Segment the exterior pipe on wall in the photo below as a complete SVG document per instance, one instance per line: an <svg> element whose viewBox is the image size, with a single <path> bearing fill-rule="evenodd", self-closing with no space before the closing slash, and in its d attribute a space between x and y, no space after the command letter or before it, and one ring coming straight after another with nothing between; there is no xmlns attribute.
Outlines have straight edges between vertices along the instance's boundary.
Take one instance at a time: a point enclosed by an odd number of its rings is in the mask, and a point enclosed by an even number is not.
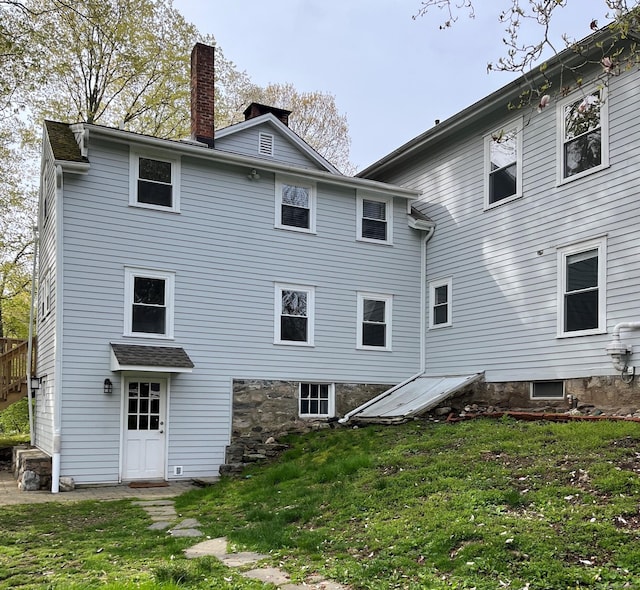
<svg viewBox="0 0 640 590"><path fill-rule="evenodd" d="M628 366L628 360L632 353L632 348L622 343L620 339L620 333L622 329L636 330L640 330L640 322L621 322L614 326L612 333L612 341L606 346L606 351L611 357L614 368L622 373L623 381L631 382L635 374L635 368Z"/></svg>
<svg viewBox="0 0 640 590"><path fill-rule="evenodd" d="M38 234L38 228L34 225L33 232L34 251L33 256L31 287L31 294L29 320L28 339L28 345L26 374L28 397L28 410L30 434L30 444L34 447L35 437L35 429L33 411L32 369L33 343L34 332L33 328L34 320L34 308L35 300L36 280L37 258L39 241Z"/></svg>

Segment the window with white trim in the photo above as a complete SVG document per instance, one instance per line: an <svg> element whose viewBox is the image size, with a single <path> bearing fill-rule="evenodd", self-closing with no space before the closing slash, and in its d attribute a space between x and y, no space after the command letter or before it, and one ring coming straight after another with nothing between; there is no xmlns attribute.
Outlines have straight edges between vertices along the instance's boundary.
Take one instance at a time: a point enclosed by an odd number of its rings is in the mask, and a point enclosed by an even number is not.
<svg viewBox="0 0 640 590"><path fill-rule="evenodd" d="M311 233L315 233L315 198L316 188L314 183L291 179L276 178L276 207L275 226L278 228Z"/></svg>
<svg viewBox="0 0 640 590"><path fill-rule="evenodd" d="M393 198L364 195L358 195L356 203L357 227L357 239L363 241L387 244L392 244L393 240L392 229L393 231Z"/></svg>
<svg viewBox="0 0 640 590"><path fill-rule="evenodd" d="M606 329L606 238L600 239L564 247L558 249L558 336L577 336L604 333Z"/></svg>
<svg viewBox="0 0 640 590"><path fill-rule="evenodd" d="M258 154L263 155L270 156L274 156L274 135L262 132L259 132L258 137Z"/></svg>
<svg viewBox="0 0 640 590"><path fill-rule="evenodd" d="M284 284L275 284L275 315L274 319L275 329L274 342L278 344L301 345L314 346L314 303L315 291L314 287Z"/></svg>
<svg viewBox="0 0 640 590"><path fill-rule="evenodd" d="M485 209L516 199L522 195L522 122L520 121L493 132L484 138L485 148Z"/></svg>
<svg viewBox="0 0 640 590"><path fill-rule="evenodd" d="M334 384L322 383L300 383L299 390L299 416L309 418L329 418L335 416L335 388Z"/></svg>
<svg viewBox="0 0 640 590"><path fill-rule="evenodd" d="M357 348L361 349L384 350L391 350L392 320L392 296L368 293L357 293L357 323L358 327L357 340Z"/></svg>
<svg viewBox="0 0 640 590"><path fill-rule="evenodd" d="M429 282L430 317L429 315L429 328L435 328L446 327L452 325L452 277Z"/></svg>
<svg viewBox="0 0 640 590"><path fill-rule="evenodd" d="M173 338L174 289L175 275L170 272L143 269L125 268L125 336L141 336L167 338Z"/></svg>
<svg viewBox="0 0 640 590"><path fill-rule="evenodd" d="M162 156L131 151L130 160L130 205L141 207L175 212L179 212L179 185L180 169L178 160Z"/></svg>
<svg viewBox="0 0 640 590"><path fill-rule="evenodd" d="M560 102L558 106L559 132L559 146L558 179L559 183L586 175L608 166L608 108L606 98L606 92L604 88L599 88L588 93L583 92L580 96L573 95Z"/></svg>

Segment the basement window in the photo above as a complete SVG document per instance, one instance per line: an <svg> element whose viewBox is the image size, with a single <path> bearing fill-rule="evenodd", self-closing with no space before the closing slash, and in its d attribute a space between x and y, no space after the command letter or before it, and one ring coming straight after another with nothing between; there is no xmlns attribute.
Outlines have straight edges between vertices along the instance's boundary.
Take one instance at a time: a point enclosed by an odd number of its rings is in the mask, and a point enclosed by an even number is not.
<svg viewBox="0 0 640 590"><path fill-rule="evenodd" d="M564 381L537 381L531 382L530 397L531 399L560 400L564 399Z"/></svg>
<svg viewBox="0 0 640 590"><path fill-rule="evenodd" d="M300 383L299 396L299 413L300 417L313 418L326 418L333 417L335 412L334 408L335 404L335 389L334 384L308 383Z"/></svg>

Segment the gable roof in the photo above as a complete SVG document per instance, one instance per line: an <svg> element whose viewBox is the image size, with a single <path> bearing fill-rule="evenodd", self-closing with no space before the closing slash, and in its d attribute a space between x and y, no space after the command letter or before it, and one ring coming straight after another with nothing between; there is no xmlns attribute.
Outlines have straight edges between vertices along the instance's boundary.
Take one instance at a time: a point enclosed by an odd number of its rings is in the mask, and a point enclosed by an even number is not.
<svg viewBox="0 0 640 590"><path fill-rule="evenodd" d="M44 125L48 136L55 160L67 162L88 163L88 159L82 155L80 147L69 124L49 120L45 120Z"/></svg>
<svg viewBox="0 0 640 590"><path fill-rule="evenodd" d="M215 130L214 139L228 137L239 132L247 130L257 126L266 125L274 127L282 134L286 136L292 143L321 168L334 174L343 175L340 171L322 156L286 125L279 120L273 113L268 113L231 125L220 130Z"/></svg>
<svg viewBox="0 0 640 590"><path fill-rule="evenodd" d="M62 165L63 169L72 172L84 172L89 170L90 163L87 157L78 162L73 160L63 161L60 159L66 154L65 149L69 148L68 157L77 158L77 154L69 143L72 137L75 143L78 136L82 136L82 144L86 146L88 135L105 137L117 142L142 146L162 150L170 150L175 153L237 166L246 166L249 170L253 168L350 188L377 194L391 195L411 200L417 199L422 191L397 185L348 176L322 169L304 168L283 163L278 161L213 149L199 142L165 139L110 127L86 123L70 124L55 122L46 122L53 123L58 132L48 137L54 152L60 156L55 162ZM58 127L63 125L67 130Z"/></svg>
<svg viewBox="0 0 640 590"><path fill-rule="evenodd" d="M586 64L585 57L570 46L545 62L544 74L537 68L495 91L445 120L435 125L423 133L415 137L358 173L356 177L367 178L376 178L382 173L397 164L401 164L406 158L417 153L428 146L486 116L497 113L514 114L508 107L509 101L517 101L524 91L530 90L532 84L539 84L544 80L560 74L565 68L580 67ZM616 34L608 27L604 27L576 43L588 55L595 51L602 51L603 43L616 43Z"/></svg>

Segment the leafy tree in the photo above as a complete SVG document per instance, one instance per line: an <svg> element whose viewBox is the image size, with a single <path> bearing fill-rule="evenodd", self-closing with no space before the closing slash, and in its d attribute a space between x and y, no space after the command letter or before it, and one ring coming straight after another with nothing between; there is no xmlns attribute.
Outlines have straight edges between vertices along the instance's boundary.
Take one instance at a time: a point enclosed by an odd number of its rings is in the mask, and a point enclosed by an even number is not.
<svg viewBox="0 0 640 590"><path fill-rule="evenodd" d="M588 25L593 32L605 27L609 34L609 40L605 42L593 39L579 42L565 34L561 48L556 45L550 34L550 26L558 11L566 7L570 0L503 0L495 5L497 18L504 26L504 55L486 65L489 71L515 72L521 74L530 86L523 93L518 107L531 105L544 107L548 101L548 93L554 90L562 96L582 83L580 70L585 65L592 63L601 67L603 85L609 76L617 74L624 69L636 66L640 60L640 53L635 40L640 32L640 0L602 0L602 5L610 22L606 25L586 16L585 31ZM422 0L415 18L424 16L435 8L445 15L438 28L445 29L453 27L462 13L474 19L476 0ZM557 56L562 49L573 48L572 56L582 58L569 60L562 64L562 75L556 81L547 76L546 63L538 64L544 53L548 51ZM533 41L522 40L524 24L537 26Z"/></svg>

